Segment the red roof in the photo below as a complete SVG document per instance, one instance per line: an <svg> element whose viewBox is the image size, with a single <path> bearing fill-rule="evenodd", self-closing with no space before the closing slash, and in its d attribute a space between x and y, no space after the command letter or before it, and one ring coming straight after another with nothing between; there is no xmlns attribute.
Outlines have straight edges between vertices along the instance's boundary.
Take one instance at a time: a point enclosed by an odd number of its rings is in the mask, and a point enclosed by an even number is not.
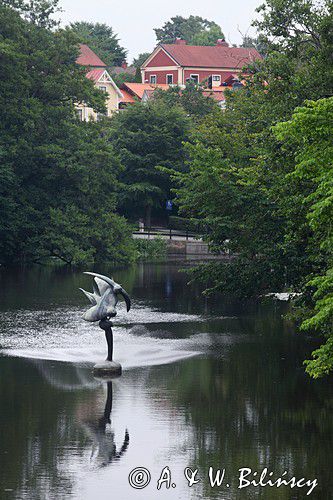
<svg viewBox="0 0 333 500"><path fill-rule="evenodd" d="M206 97L210 97L219 102L222 101L226 100L225 99L224 93L226 89L230 89L230 87L218 87L220 88L205 90L203 91L203 95Z"/></svg>
<svg viewBox="0 0 333 500"><path fill-rule="evenodd" d="M86 77L96 82L98 82L98 81L101 77L105 71L104 69L96 69L89 71L86 75Z"/></svg>
<svg viewBox="0 0 333 500"><path fill-rule="evenodd" d="M261 59L261 57L255 48L240 48L221 46L196 46L173 44L161 44L160 46L174 59L182 66L191 67L233 68L241 68L257 59Z"/></svg>
<svg viewBox="0 0 333 500"><path fill-rule="evenodd" d="M134 76L136 73L136 68L133 66L129 66L125 68L124 68L120 66L114 66L109 68L110 73L113 74L119 75L120 74L129 74Z"/></svg>
<svg viewBox="0 0 333 500"><path fill-rule="evenodd" d="M141 83L123 82L121 89L125 88L125 90L129 91L131 94L136 96L141 100L143 96L145 90L154 90L157 88L161 88L159 89L165 90L169 88L169 85L165 84L155 84Z"/></svg>
<svg viewBox="0 0 333 500"><path fill-rule="evenodd" d="M106 67L106 64L85 44L80 44L80 54L76 61L78 65L79 64L83 66L98 67Z"/></svg>
<svg viewBox="0 0 333 500"><path fill-rule="evenodd" d="M135 101L135 99L130 93L123 89L121 89L121 93L123 94L123 98L120 98L120 102L123 103L134 103Z"/></svg>
<svg viewBox="0 0 333 500"><path fill-rule="evenodd" d="M167 90L170 86L166 84L154 84L156 85L145 83L146 84L138 83L124 82L121 87L121 91L124 96L124 99L120 99L120 102L132 103L135 102L134 96L141 100L145 92L148 98L152 97L155 90L159 88L163 90ZM219 102L225 100L224 91L231 87L221 87L216 88L212 89L205 89L202 94L206 97L210 97L214 99Z"/></svg>

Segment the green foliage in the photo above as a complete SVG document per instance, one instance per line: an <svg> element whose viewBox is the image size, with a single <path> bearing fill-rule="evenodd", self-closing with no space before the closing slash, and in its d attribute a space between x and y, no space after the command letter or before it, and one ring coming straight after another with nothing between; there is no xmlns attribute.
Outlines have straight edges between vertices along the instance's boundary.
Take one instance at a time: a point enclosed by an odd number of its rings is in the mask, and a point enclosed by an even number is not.
<svg viewBox="0 0 333 500"><path fill-rule="evenodd" d="M118 38L111 27L105 24L80 21L71 24L69 27L78 37L81 43L87 44L101 59L108 66L120 66L126 59L127 50L120 46Z"/></svg>
<svg viewBox="0 0 333 500"><path fill-rule="evenodd" d="M151 260L162 260L166 258L167 251L167 247L166 242L164 239L158 237L153 239L134 239L135 248L137 253L137 258L147 260L153 261Z"/></svg>
<svg viewBox="0 0 333 500"><path fill-rule="evenodd" d="M332 373L333 369L333 354L332 356L333 348L333 337L329 337L325 343L321 347L312 352L313 360L305 360L306 369L307 373L316 379L326 376Z"/></svg>
<svg viewBox="0 0 333 500"><path fill-rule="evenodd" d="M140 53L137 57L133 59L133 61L132 65L136 68L140 69L140 68L142 65L150 55L150 52L143 52L145 53Z"/></svg>
<svg viewBox="0 0 333 500"><path fill-rule="evenodd" d="M315 353L315 359L307 364L307 371L314 376L327 373L332 363L328 359L333 331L332 318L332 218L333 213L332 162L332 97L324 98L333 94L332 61L333 46L332 29L332 5L325 1L319 3L282 0L268 0L259 10L263 13L262 21L256 23L260 39L267 48L267 57L247 69L248 76L245 87L236 91L226 91L227 102L225 112L213 111L204 118L185 147L189 170L172 173L172 177L177 184L176 193L181 214L201 220L208 229L207 239L213 251L229 250L236 257L227 263L214 263L197 267L192 276L206 284L207 293L218 290L243 297L287 289L303 291L303 330L312 331L328 336L328 343Z"/></svg>
<svg viewBox="0 0 333 500"><path fill-rule="evenodd" d="M199 219L192 219L176 216L169 216L169 226L170 228L182 231L187 231L200 234L206 232L206 228L203 225L201 220Z"/></svg>
<svg viewBox="0 0 333 500"><path fill-rule="evenodd" d="M190 122L181 108L176 106L170 107L163 102L152 100L145 104L138 103L133 105L124 112L114 116L105 126L105 133L117 154L120 162L124 169L120 177L122 184L122 190L120 198L120 208L123 214L135 220L144 216L146 220L146 225L150 226L151 209L162 209L170 194L170 180L167 174L157 168L161 166L178 170L183 168L184 156L182 142L188 137Z"/></svg>
<svg viewBox="0 0 333 500"><path fill-rule="evenodd" d="M218 109L217 105L212 98L203 94L204 90L203 87L192 82L188 82L183 90L177 86L170 87L168 90L163 90L157 89L154 93L154 98L158 99L164 102L169 106L181 106L186 113L187 114L196 120L200 120L215 109Z"/></svg>
<svg viewBox="0 0 333 500"><path fill-rule="evenodd" d="M154 29L158 43L174 43L177 38L180 38L186 40L188 45L215 45L217 40L224 37L221 27L214 22L197 16L190 15L187 19L181 16L177 16L173 17L162 26L164 27Z"/></svg>
<svg viewBox="0 0 333 500"><path fill-rule="evenodd" d="M306 209L306 217L313 234L310 244L316 252L322 254L324 262L319 271L326 270L325 274L313 277L308 281L307 286L313 289L313 298L314 304L311 316L303 321L300 329L311 332L319 332L329 337L328 343L313 353L314 360L307 362L307 371L316 378L328 373L333 367L333 350L329 358L329 351L332 346L333 330L333 233L332 229L333 215L333 146L332 142L333 122L333 97L316 101L307 102L305 106L297 108L291 120L287 122L278 124L275 128L276 135L285 144L292 144L295 160L295 169L291 176L307 181L312 188L302 201Z"/></svg>
<svg viewBox="0 0 333 500"><path fill-rule="evenodd" d="M126 82L137 82L137 76L126 72L116 73L110 71L110 74L112 78L118 87L120 88L123 83ZM140 76L140 80L139 84L141 82L141 78Z"/></svg>
<svg viewBox="0 0 333 500"><path fill-rule="evenodd" d="M51 28L58 25L58 22L53 19L52 16L55 13L61 10L58 6L60 0L2 0L1 6L10 8L14 10L24 17L28 21L39 27L46 28Z"/></svg>
<svg viewBox="0 0 333 500"><path fill-rule="evenodd" d="M52 31L22 17L12 8L0 6L0 44L2 55L0 67L0 166L2 177L0 196L0 205L3 209L0 214L0 263L5 264L26 261L39 261L51 255L56 256L69 263L76 263L114 259L125 260L131 256L131 242L123 220L115 214L117 200L118 178L121 168L110 145L103 137L100 124L80 122L76 118L74 103L85 102L99 112L105 111L105 97L102 92L98 91L75 62L78 53L76 37L67 30ZM129 243L128 250L124 242ZM38 10L33 13L38 17Z"/></svg>
<svg viewBox="0 0 333 500"><path fill-rule="evenodd" d="M268 50L266 38L261 35L257 36L258 37L253 37L246 35L243 38L242 42L241 47L248 48L255 48L263 57L267 55L267 50Z"/></svg>

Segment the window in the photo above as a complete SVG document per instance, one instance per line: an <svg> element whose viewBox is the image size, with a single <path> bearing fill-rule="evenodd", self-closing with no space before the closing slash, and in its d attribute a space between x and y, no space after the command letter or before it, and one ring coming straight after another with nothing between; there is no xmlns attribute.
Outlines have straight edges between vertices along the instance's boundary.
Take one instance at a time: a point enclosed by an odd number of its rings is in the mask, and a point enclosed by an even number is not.
<svg viewBox="0 0 333 500"><path fill-rule="evenodd" d="M156 80L157 80L156 75L150 75L150 82L151 84L155 84L157 83Z"/></svg>
<svg viewBox="0 0 333 500"><path fill-rule="evenodd" d="M167 74L166 77L166 82L168 85L172 85L173 83L173 75L171 74Z"/></svg>
<svg viewBox="0 0 333 500"><path fill-rule="evenodd" d="M212 80L216 82L222 81L221 80L221 76L219 75L212 75Z"/></svg>
<svg viewBox="0 0 333 500"><path fill-rule="evenodd" d="M106 93L107 91L107 87L105 86L99 86L99 90L101 90L101 91Z"/></svg>
<svg viewBox="0 0 333 500"><path fill-rule="evenodd" d="M190 77L191 81L195 83L199 83L199 75L197 74L191 74Z"/></svg>

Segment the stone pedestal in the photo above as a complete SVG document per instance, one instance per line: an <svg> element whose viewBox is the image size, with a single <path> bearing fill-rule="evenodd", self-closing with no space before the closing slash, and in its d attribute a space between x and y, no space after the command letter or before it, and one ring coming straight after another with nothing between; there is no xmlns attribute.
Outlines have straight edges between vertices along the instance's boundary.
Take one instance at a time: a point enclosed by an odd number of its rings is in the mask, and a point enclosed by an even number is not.
<svg viewBox="0 0 333 500"><path fill-rule="evenodd" d="M113 378L118 377L120 376L122 372L122 368L120 364L114 361L111 361L107 360L96 364L93 369L93 374L98 377L103 378Z"/></svg>

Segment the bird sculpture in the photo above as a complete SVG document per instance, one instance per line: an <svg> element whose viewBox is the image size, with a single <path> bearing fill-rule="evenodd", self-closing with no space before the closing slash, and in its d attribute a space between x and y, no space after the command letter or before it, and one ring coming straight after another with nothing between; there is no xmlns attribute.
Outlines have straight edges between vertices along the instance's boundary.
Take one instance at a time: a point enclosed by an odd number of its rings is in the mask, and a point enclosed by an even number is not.
<svg viewBox="0 0 333 500"><path fill-rule="evenodd" d="M131 300L127 293L120 284L113 281L113 279L103 275L91 272L83 273L94 277L93 284L93 293L80 289L90 301L92 305L83 315L84 320L90 322L95 322L99 321L100 328L104 330L108 348L107 358L105 362L94 365L94 374L104 376L117 376L121 374L122 369L120 364L113 361L113 334L112 329L113 323L109 320L117 314L116 308L120 294L124 299L126 304L127 312L131 309Z"/></svg>
<svg viewBox="0 0 333 500"><path fill-rule="evenodd" d="M94 276L93 285L93 293L88 292L80 288L80 290L84 293L91 303L93 305L83 315L84 321L93 322L109 319L117 314L116 308L120 294L125 300L127 312L131 309L131 301L129 296L125 290L123 289L121 285L113 281L113 279L103 275L91 272L86 272L83 274Z"/></svg>

